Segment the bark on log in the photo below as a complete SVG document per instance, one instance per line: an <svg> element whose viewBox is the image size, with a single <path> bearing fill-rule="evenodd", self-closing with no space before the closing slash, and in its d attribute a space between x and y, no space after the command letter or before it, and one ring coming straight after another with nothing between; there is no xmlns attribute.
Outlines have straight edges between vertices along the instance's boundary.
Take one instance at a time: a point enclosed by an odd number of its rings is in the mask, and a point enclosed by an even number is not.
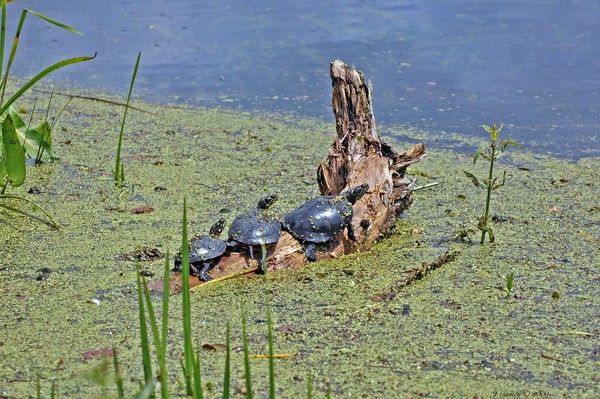
<svg viewBox="0 0 600 399"><path fill-rule="evenodd" d="M345 232L324 251L318 251L318 260L369 249L377 239L395 225L397 217L412 204L412 181L405 177L407 167L421 160L425 153L424 144L417 144L400 154L380 139L374 119L370 82L366 83L362 73L340 61L331 62L330 73L333 87L332 106L336 121L336 138L330 148L327 162L318 165L317 182L322 195L333 195L365 183L369 183L369 190L354 206L353 224L356 241L349 240ZM269 249L267 261L268 271L296 268L306 263L302 245L285 231L277 244ZM235 253L222 258L209 274L215 279L240 272L253 266L252 262L246 254ZM179 273L173 273L171 291L180 291L181 281ZM190 277L190 288L202 284L196 277ZM155 288L160 288L160 284L156 284Z"/></svg>

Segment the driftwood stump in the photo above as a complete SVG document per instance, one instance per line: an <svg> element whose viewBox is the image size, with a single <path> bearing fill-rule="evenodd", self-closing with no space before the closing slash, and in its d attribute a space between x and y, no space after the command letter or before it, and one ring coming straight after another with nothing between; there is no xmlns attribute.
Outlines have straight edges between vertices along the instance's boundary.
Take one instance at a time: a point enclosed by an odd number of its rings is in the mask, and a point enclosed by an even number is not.
<svg viewBox="0 0 600 399"><path fill-rule="evenodd" d="M324 252L317 252L318 260L370 249L376 239L395 225L397 218L412 202L412 182L405 177L407 167L421 160L425 153L424 144L417 144L400 154L381 140L377 131L373 112L370 82L366 83L362 73L337 60L331 63L330 70L333 88L332 107L335 116L337 136L330 148L327 162L318 165L317 182L322 195L336 194L364 183L369 183L369 190L354 206L353 224L356 241L349 240L345 232ZM284 231L278 243L268 250L267 271L296 268L307 262L301 245L289 234ZM214 279L237 273L254 266L248 254L234 253L223 258L209 273ZM171 287L174 292L180 290L181 284L180 273L173 273ZM190 277L190 288L202 284L196 277Z"/></svg>

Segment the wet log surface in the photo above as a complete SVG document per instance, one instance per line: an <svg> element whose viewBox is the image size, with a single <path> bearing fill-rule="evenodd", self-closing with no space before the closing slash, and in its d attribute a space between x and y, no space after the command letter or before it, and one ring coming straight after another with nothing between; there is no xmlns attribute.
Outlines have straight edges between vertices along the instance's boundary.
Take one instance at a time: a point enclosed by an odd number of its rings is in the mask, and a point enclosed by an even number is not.
<svg viewBox="0 0 600 399"><path fill-rule="evenodd" d="M362 73L340 61L331 62L330 73L333 87L332 106L336 121L336 138L330 148L327 162L319 165L317 172L317 183L322 195L334 195L364 183L369 183L369 190L354 206L353 225L356 241L349 240L345 231L332 243L318 250L316 257L320 260L369 249L377 239L395 225L397 217L412 204L412 181L405 177L407 167L421 160L425 153L424 144L416 144L399 154L381 139L377 131L372 106L372 94L370 82L366 82ZM296 268L307 263L302 245L287 232L283 232L279 241L268 249L267 270L271 271ZM254 268L257 264L245 253L233 253L228 256L224 256L210 272L212 279L236 274ZM171 275L171 291L176 292L181 290L181 274L177 272ZM192 275L190 279L190 288L204 284ZM161 290L162 282L157 281L154 288Z"/></svg>

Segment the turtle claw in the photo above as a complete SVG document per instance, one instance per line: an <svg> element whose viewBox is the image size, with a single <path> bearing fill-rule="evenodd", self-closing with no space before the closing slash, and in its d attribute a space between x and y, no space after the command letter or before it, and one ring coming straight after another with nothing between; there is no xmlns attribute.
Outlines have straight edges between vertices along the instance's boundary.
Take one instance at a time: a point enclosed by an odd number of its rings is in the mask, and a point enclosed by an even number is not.
<svg viewBox="0 0 600 399"><path fill-rule="evenodd" d="M212 278L208 273L209 268L210 270L211 265L208 263L203 263L202 267L198 270L197 271L197 275L200 281L207 282L212 280Z"/></svg>

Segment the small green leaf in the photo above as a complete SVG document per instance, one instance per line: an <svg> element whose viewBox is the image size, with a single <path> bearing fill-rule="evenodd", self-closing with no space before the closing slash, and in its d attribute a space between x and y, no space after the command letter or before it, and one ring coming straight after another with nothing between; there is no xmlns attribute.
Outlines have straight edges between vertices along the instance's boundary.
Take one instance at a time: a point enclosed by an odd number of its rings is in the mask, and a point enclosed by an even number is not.
<svg viewBox="0 0 600 399"><path fill-rule="evenodd" d="M481 157L488 161L491 161L492 160L491 156L484 153L480 154Z"/></svg>
<svg viewBox="0 0 600 399"><path fill-rule="evenodd" d="M475 153L473 157L473 163L474 165L481 154L482 156L482 152L487 148L485 144L481 144Z"/></svg>
<svg viewBox="0 0 600 399"><path fill-rule="evenodd" d="M508 276L506 286L508 292L511 292L513 287L514 271Z"/></svg>
<svg viewBox="0 0 600 399"><path fill-rule="evenodd" d="M500 183L496 184L493 184L492 189L493 190L495 190L503 186L504 186L506 179L506 171L504 171L503 174L502 180ZM493 183L497 180L497 177L495 177Z"/></svg>
<svg viewBox="0 0 600 399"><path fill-rule="evenodd" d="M492 134L492 130L493 128L488 125L482 124L484 125L480 125L480 127L481 127L487 131L490 135Z"/></svg>
<svg viewBox="0 0 600 399"><path fill-rule="evenodd" d="M522 148L522 146L514 141L506 140L501 143L501 149L503 152L508 145L513 146L518 148Z"/></svg>
<svg viewBox="0 0 600 399"><path fill-rule="evenodd" d="M19 140L16 133L14 123L11 116L8 114L2 124L2 157L0 160L0 176L2 179L0 186L5 186L9 182L14 188L22 185L26 176L26 169L25 156Z"/></svg>
<svg viewBox="0 0 600 399"><path fill-rule="evenodd" d="M463 170L463 172L467 177L471 179L472 182L475 187L481 187L481 184L478 178L474 175L469 172Z"/></svg>

